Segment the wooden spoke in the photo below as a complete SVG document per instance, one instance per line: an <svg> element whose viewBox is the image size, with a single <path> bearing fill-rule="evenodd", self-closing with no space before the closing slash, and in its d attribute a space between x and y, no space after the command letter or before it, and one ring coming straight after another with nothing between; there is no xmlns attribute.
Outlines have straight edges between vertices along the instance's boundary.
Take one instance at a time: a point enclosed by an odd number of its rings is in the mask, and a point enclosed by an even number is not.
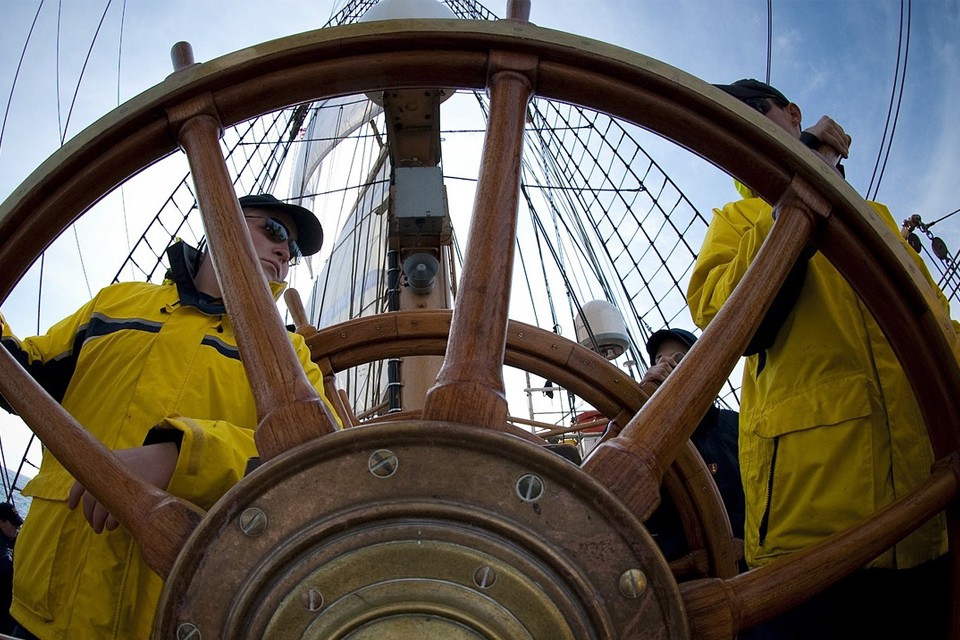
<svg viewBox="0 0 960 640"><path fill-rule="evenodd" d="M825 202L814 197L800 179L777 206L778 220L758 254L726 304L707 330L647 405L624 428L618 437L600 444L583 467L608 486L642 518L646 520L659 503L659 488L665 470L684 442L691 436L737 362L800 253L812 239L815 218L830 212ZM805 193L819 210L816 214L800 195ZM677 407L677 397L688 399Z"/></svg>
<svg viewBox="0 0 960 640"><path fill-rule="evenodd" d="M238 345L256 403L259 422L255 437L261 460L267 460L295 446L335 430L334 422L325 403L309 382L288 338L256 253L219 147L220 124L211 95L204 94L195 99L168 109L169 119L188 158L213 262L225 304L235 331Z"/></svg>
<svg viewBox="0 0 960 640"><path fill-rule="evenodd" d="M138 542L145 562L162 577L168 576L176 558L202 517L202 510L145 482L140 476L126 468L104 445L91 435L32 379L5 349L0 348L0 393L26 422L76 480L92 493L123 526L127 528Z"/></svg>
<svg viewBox="0 0 960 640"><path fill-rule="evenodd" d="M344 427L353 426L358 423L357 418L348 407L342 391L336 387L335 373L328 359L316 360L324 376L324 390L325 394L337 413ZM306 339L310 339L318 333L316 328L310 323L301 298L297 290L289 288L284 291L284 300L293 319L296 332Z"/></svg>
<svg viewBox="0 0 960 640"><path fill-rule="evenodd" d="M692 622L691 637L697 640L732 640L739 632L788 609L791 605L815 595L837 580L862 567L953 502L960 486L960 459L955 455L938 463L930 477L922 486L873 515L857 527L834 535L830 538L779 561L728 580L709 579L687 583L681 587L682 597Z"/></svg>
<svg viewBox="0 0 960 640"><path fill-rule="evenodd" d="M485 427L504 424L507 418L502 370L516 233L520 175L526 108L533 90L529 75L536 61L524 56L511 57L494 53L492 59L490 118L485 141L468 244L446 357L435 386L428 391L423 414L425 419L446 420Z"/></svg>

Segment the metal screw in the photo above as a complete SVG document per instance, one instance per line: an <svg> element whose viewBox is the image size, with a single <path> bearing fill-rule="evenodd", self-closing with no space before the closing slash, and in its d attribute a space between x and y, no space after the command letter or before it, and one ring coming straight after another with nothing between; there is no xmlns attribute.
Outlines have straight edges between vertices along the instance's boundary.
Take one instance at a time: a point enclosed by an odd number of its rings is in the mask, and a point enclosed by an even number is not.
<svg viewBox="0 0 960 640"><path fill-rule="evenodd" d="M619 587L621 594L628 598L638 598L644 593L647 587L647 579L644 573L639 569L631 569L624 572L621 576L619 582Z"/></svg>
<svg viewBox="0 0 960 640"><path fill-rule="evenodd" d="M382 478L387 478L393 475L396 471L398 467L398 460L396 455L390 450L382 449L374 452L370 457L368 461L368 467L371 473L377 477Z"/></svg>
<svg viewBox="0 0 960 640"><path fill-rule="evenodd" d="M307 611L314 612L318 611L322 608L324 600L322 595L316 588L308 588L300 594L300 603Z"/></svg>
<svg viewBox="0 0 960 640"><path fill-rule="evenodd" d="M536 502L542 497L545 487L543 480L538 476L534 474L525 474L518 479L516 485L516 492L522 501L527 502Z"/></svg>
<svg viewBox="0 0 960 640"><path fill-rule="evenodd" d="M482 566L476 570L473 576L474 581L477 586L482 589L487 589L493 586L497 578L496 570L488 566Z"/></svg>
<svg viewBox="0 0 960 640"><path fill-rule="evenodd" d="M251 507L243 511L239 519L239 526L243 533L250 537L256 537L262 534L265 530L267 526L267 517L263 510L256 507Z"/></svg>
<svg viewBox="0 0 960 640"><path fill-rule="evenodd" d="M176 632L177 640L201 640L201 634L199 629L193 624L189 622L184 622L179 625Z"/></svg>

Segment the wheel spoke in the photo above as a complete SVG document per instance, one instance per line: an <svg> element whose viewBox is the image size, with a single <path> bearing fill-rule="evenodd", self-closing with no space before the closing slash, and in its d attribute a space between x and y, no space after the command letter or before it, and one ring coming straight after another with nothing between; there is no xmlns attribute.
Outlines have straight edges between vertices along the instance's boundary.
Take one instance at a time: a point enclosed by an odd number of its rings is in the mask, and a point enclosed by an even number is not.
<svg viewBox="0 0 960 640"><path fill-rule="evenodd" d="M435 386L428 391L423 414L425 419L450 421L500 429L506 422L507 412L502 369L505 345L516 231L523 135L526 110L533 89L529 76L519 71L533 72L535 61L525 56L501 57L493 53L490 64L500 67L491 75L490 88L491 100L489 120L480 170L466 256L445 359Z"/></svg>
<svg viewBox="0 0 960 640"><path fill-rule="evenodd" d="M349 406L343 390L337 388L334 371L329 360L325 358L316 361L323 373L324 387L325 394L337 413L344 427L357 425L358 421ZM318 333L317 329L310 323L298 291L293 288L289 288L284 291L284 300L294 322L296 332L303 336L305 340L310 339Z"/></svg>
<svg viewBox="0 0 960 640"><path fill-rule="evenodd" d="M259 422L255 437L261 460L267 460L297 445L334 431L334 420L322 399L309 382L284 329L275 301L270 294L218 144L220 125L211 95L204 95L168 110L168 117L188 158L213 262L225 304L235 331L238 346L256 403Z"/></svg>
<svg viewBox="0 0 960 640"><path fill-rule="evenodd" d="M830 213L827 203L812 196L799 177L777 207L780 215L755 259L721 311L662 387L624 428L619 436L599 445L584 464L585 469L603 482L643 519L648 518L659 503L659 488L665 470L713 402L801 252L812 238L815 218ZM685 398L687 402L677 403L675 398Z"/></svg>
<svg viewBox="0 0 960 640"><path fill-rule="evenodd" d="M102 503L110 514L126 527L138 542L145 562L162 577L168 576L175 559L202 517L202 512L197 507L178 499L150 484L124 466L105 446L92 436L24 371L6 349L0 348L0 393L32 428L34 432L68 472Z"/></svg>
<svg viewBox="0 0 960 640"><path fill-rule="evenodd" d="M222 157L215 158L217 123L232 125L267 111L317 98L365 91L430 86L491 89L494 107L480 180L464 280L446 364L430 399L426 417L500 428L506 417L500 363L540 357L536 352L505 351L507 302L516 222L518 167L524 110L535 69L538 96L613 114L666 136L723 167L771 203L797 174L830 200L826 208L799 182L748 276L682 364L641 413L612 383L583 396L624 427L622 436L606 443L588 462L588 470L624 500L632 513L646 514L656 505L660 477L717 393L794 260L816 227L817 248L851 283L883 328L913 386L938 457L957 450L960 376L955 332L905 248L880 224L850 187L813 160L801 144L732 98L678 70L615 47L522 24L526 1L511 2L510 20L462 26L376 23L306 34L232 54L214 65L200 65L144 94L71 141L0 206L0 294L6 294L39 251L84 210L115 185L173 148L165 111L177 127L194 128L202 162L193 169L201 183L222 168ZM856 568L957 495L956 462L943 463L923 487L857 527L788 559L730 580L688 582L682 592L696 638L732 638L737 630L787 608L828 583L807 581L827 565L831 581ZM325 409L309 409L311 426L288 436L281 427L317 398L300 395L299 383L270 376L291 364L270 353L258 355L256 342L276 330L278 350L290 348L273 317L262 332L255 319L247 322L241 348L266 391L256 391L267 458L325 430ZM137 536L160 573L190 528L196 513L152 491L131 484L114 465L89 464L136 502L120 520L130 526L165 532L166 541ZM212 244L229 246L243 228L236 196L219 173L212 186L198 189ZM29 418L46 444L72 470L81 466L67 460L110 458L109 454L83 444L68 422L43 415ZM240 252L231 255L215 246L214 261L226 267L220 277L240 279L239 288L265 293L261 277L232 276L233 267L250 267L247 239L239 237ZM408 339L410 315L363 325L368 338L384 326L405 346L433 353L442 338ZM76 473L108 506L125 502L81 469ZM393 350L372 339L353 349L380 356ZM19 397L19 374L4 375L3 394ZM542 367L557 382L566 364L552 359ZM343 359L330 352L320 364L330 376ZM951 549L958 545L957 517L950 514ZM187 546L188 554L204 556L197 534ZM232 312L247 313L247 304L227 300ZM365 429L323 440L340 444ZM702 480L684 474L688 490ZM478 440L496 435L471 429ZM569 368L583 376L590 366ZM218 560L229 566L231 550Z"/></svg>
<svg viewBox="0 0 960 640"><path fill-rule="evenodd" d="M842 532L779 561L726 580L710 579L691 582L680 587L691 628L691 637L700 640L730 640L738 632L770 618L809 598L868 563L937 513L950 505L960 486L960 458L955 454L937 464L931 476L917 489L861 522L858 526Z"/></svg>

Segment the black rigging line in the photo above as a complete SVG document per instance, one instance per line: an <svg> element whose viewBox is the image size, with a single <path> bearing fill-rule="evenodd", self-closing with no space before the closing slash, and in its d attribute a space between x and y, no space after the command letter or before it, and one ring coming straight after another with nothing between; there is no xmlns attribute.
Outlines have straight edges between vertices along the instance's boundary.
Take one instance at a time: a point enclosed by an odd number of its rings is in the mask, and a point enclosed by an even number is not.
<svg viewBox="0 0 960 640"><path fill-rule="evenodd" d="M903 96L908 59L912 8L912 0L906 0L907 13L905 34L904 38L904 0L901 0L900 29L895 73L884 131L874 168L873 174L866 193L868 199L876 199L888 159L892 144ZM903 61L901 66L901 50L903 55ZM894 101L897 105L894 111ZM874 188L874 179L876 179L876 185ZM886 135L889 130L889 139Z"/></svg>
<svg viewBox="0 0 960 640"><path fill-rule="evenodd" d="M75 87L66 119L61 125L59 78L60 62L61 18L62 0L58 5L57 36L56 52L57 64L57 97L58 125L60 129L60 141L61 147L65 142L70 120L78 97L81 84L94 47L112 1L108 0L90 44ZM81 267L88 293L92 298L92 291L87 273L77 230L74 224L73 231L78 251Z"/></svg>
<svg viewBox="0 0 960 640"><path fill-rule="evenodd" d="M39 4L26 39L23 46L11 86L7 102L4 112L2 124L0 124L0 149L2 149L2 143L6 125L12 103L14 93L25 56L28 47L41 10L45 0L41 0Z"/></svg>
<svg viewBox="0 0 960 640"><path fill-rule="evenodd" d="M60 45L62 5L62 0L58 1L57 18L57 35L55 45L56 70L55 75L56 100L58 123L58 134L60 134L61 146L63 142L63 131L61 105L60 72Z"/></svg>
<svg viewBox="0 0 960 640"><path fill-rule="evenodd" d="M66 121L61 132L61 145L64 143L72 114L79 92L82 81L94 47L111 4L113 0L108 0L89 47L80 72L68 112ZM57 40L58 44L58 70L59 68L59 17L58 20L58 36ZM58 97L58 110L59 108L59 95Z"/></svg>
<svg viewBox="0 0 960 640"><path fill-rule="evenodd" d="M118 40L117 69L117 105L121 105L121 66L123 46L123 33L125 21L126 0L123 0L121 12L120 26ZM119 191L121 210L128 253L132 250L130 235L129 223L125 203L125 182L120 185Z"/></svg>
<svg viewBox="0 0 960 640"><path fill-rule="evenodd" d="M908 65L912 11L912 0L907 0L907 13L906 36L904 48L904 56L903 69L896 108L890 133L890 136L882 165L878 176L873 198L877 197L885 170L890 154L901 107L904 91L906 75Z"/></svg>
<svg viewBox="0 0 960 640"><path fill-rule="evenodd" d="M765 82L769 85L771 78L772 54L772 41L773 21L772 0L767 0L767 40L766 63L766 69Z"/></svg>
<svg viewBox="0 0 960 640"><path fill-rule="evenodd" d="M926 225L927 228L931 227L936 224L960 212L960 208L957 209Z"/></svg>

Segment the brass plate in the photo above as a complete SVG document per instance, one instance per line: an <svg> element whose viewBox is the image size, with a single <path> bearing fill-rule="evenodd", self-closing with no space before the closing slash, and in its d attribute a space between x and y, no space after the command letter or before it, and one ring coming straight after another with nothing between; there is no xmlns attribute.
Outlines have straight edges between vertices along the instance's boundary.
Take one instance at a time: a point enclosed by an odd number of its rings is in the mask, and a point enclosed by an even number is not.
<svg viewBox="0 0 960 640"><path fill-rule="evenodd" d="M677 585L645 529L607 490L572 464L529 442L490 430L443 423L406 421L345 430L288 452L255 471L221 501L198 528L174 569L161 602L155 638L177 637L177 629L199 632L199 638L310 638L315 640L386 638L491 639L687 638Z"/></svg>

